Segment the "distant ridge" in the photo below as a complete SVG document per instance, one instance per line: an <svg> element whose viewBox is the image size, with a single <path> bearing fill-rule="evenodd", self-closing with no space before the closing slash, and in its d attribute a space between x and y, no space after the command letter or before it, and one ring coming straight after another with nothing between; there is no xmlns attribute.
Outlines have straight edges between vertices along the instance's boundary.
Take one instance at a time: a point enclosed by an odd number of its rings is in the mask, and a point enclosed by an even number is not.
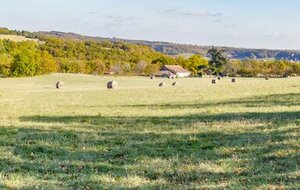
<svg viewBox="0 0 300 190"><path fill-rule="evenodd" d="M136 40L132 40L116 38L108 38L87 36L73 33L68 33L56 31L46 32L37 32L37 34L41 35L54 36L60 38L78 40L89 40L102 41L106 40L114 42L124 42L141 45L146 45L151 47L157 51L163 53L170 55L178 55L200 54L206 56L207 51L212 47L210 46L205 46L182 44L156 41ZM275 59L279 60L281 59L295 61L300 61L300 50L280 50L258 49L226 47L218 47L223 49L227 52L228 56L234 59Z"/></svg>

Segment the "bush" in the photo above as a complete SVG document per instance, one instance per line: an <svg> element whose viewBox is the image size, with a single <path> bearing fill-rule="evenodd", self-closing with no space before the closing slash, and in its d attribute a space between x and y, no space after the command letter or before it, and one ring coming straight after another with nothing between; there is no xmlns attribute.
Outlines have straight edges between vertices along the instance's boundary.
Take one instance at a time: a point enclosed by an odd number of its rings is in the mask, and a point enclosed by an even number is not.
<svg viewBox="0 0 300 190"><path fill-rule="evenodd" d="M93 61L88 62L86 66L87 68L87 72L90 74L104 74L107 69L106 70L106 66L105 64L102 60L98 59Z"/></svg>
<svg viewBox="0 0 300 190"><path fill-rule="evenodd" d="M158 73L160 69L160 65L154 64L150 64L146 66L145 70L145 74L148 75L154 75Z"/></svg>
<svg viewBox="0 0 300 190"><path fill-rule="evenodd" d="M35 76L37 73L37 66L34 59L33 55L27 54L23 52L24 53L19 53L15 55L10 69L11 69L10 74L11 72L11 76L19 77L30 76Z"/></svg>
<svg viewBox="0 0 300 190"><path fill-rule="evenodd" d="M75 60L61 59L59 62L60 70L61 72L68 73L85 73L86 69L86 65L84 61L79 60Z"/></svg>
<svg viewBox="0 0 300 190"><path fill-rule="evenodd" d="M58 66L56 62L52 56L46 51L42 51L40 54L39 62L38 67L38 74L45 74L54 73L58 71Z"/></svg>

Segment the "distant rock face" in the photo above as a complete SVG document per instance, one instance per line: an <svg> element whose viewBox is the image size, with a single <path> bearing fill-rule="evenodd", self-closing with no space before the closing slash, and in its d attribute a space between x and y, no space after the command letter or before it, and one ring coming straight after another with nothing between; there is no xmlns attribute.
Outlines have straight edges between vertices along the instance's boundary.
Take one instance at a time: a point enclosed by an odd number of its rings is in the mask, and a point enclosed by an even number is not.
<svg viewBox="0 0 300 190"><path fill-rule="evenodd" d="M109 81L107 84L107 88L110 89L114 89L118 88L118 83L115 81Z"/></svg>

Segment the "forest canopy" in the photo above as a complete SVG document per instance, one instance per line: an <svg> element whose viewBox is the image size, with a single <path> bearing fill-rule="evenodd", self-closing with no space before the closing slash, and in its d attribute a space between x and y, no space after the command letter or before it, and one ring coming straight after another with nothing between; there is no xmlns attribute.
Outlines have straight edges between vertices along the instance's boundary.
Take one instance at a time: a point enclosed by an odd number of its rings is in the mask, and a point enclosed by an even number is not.
<svg viewBox="0 0 300 190"><path fill-rule="evenodd" d="M19 35L23 35L28 38L32 38L39 39L39 42L30 41L16 42L9 40L0 40L0 74L3 76L11 76L15 77L32 76L57 72L72 73L103 74L106 72L112 72L121 75L149 75L156 74L159 70L161 66L168 64L179 64L190 70L197 75L199 65L207 64L208 61L198 54L189 58L169 56L158 52L147 46L131 44L124 42L113 42L106 40L102 41L65 39L44 35L38 35L27 32L23 32L11 31L7 29L0 29L0 34Z"/></svg>

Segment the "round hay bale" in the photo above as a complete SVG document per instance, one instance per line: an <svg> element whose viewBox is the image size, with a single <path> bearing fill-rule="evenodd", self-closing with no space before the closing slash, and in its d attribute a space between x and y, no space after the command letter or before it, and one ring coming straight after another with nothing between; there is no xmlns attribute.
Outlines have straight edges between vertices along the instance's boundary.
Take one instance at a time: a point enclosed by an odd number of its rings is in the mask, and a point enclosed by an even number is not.
<svg viewBox="0 0 300 190"><path fill-rule="evenodd" d="M216 84L216 80L214 78L212 81L212 84Z"/></svg>
<svg viewBox="0 0 300 190"><path fill-rule="evenodd" d="M64 83L60 81L56 83L56 87L57 89L61 89L63 87Z"/></svg>
<svg viewBox="0 0 300 190"><path fill-rule="evenodd" d="M177 86L178 84L178 82L173 82L172 86Z"/></svg>
<svg viewBox="0 0 300 190"><path fill-rule="evenodd" d="M159 88L160 87L166 86L166 84L167 83L163 82L159 84Z"/></svg>
<svg viewBox="0 0 300 190"><path fill-rule="evenodd" d="M107 88L110 89L114 89L118 88L118 83L115 81L109 81L107 84Z"/></svg>
<svg viewBox="0 0 300 190"><path fill-rule="evenodd" d="M218 80L221 80L221 77L219 75Z"/></svg>
<svg viewBox="0 0 300 190"><path fill-rule="evenodd" d="M232 78L232 83L235 83L236 81L236 79L234 78Z"/></svg>

